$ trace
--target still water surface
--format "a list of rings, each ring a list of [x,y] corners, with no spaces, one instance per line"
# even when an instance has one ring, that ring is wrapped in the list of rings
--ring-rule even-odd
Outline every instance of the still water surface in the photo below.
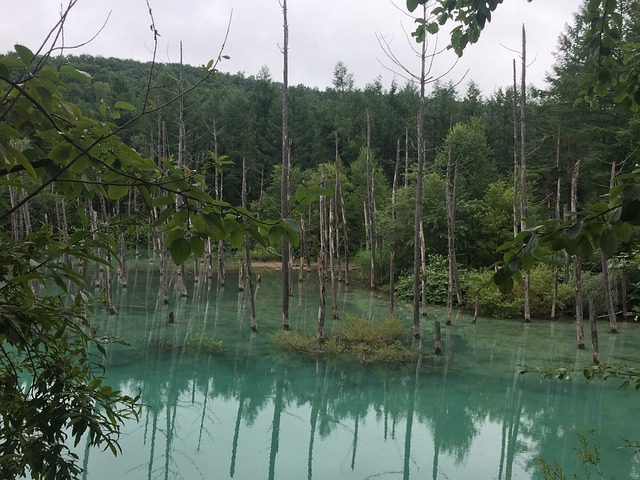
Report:
[[[110,384],[132,395],[139,391],[145,407],[139,423],[128,423],[121,438],[122,454],[115,458],[109,453],[80,448],[78,452],[85,469],[84,478],[92,480],[196,479],[440,479],[444,480],[540,478],[535,458],[539,456],[562,465],[567,473],[582,471],[573,450],[578,444],[573,429],[585,434],[593,426],[607,478],[640,479],[640,459],[621,447],[624,439],[640,439],[640,393],[619,390],[617,382],[546,381],[533,374],[516,374],[517,366],[582,365],[590,362],[590,351],[575,351],[575,328],[571,322],[536,321],[528,326],[516,321],[481,318],[473,326],[470,316],[459,314],[443,333],[443,357],[397,368],[368,367],[331,360],[303,360],[276,350],[270,336],[281,327],[280,280],[277,272],[264,271],[257,293],[258,333],[250,333],[248,292],[238,293],[234,274],[229,275],[226,288],[218,288],[214,280],[190,284],[190,299],[173,298],[169,306],[158,305],[158,281],[155,268],[142,263],[129,271],[129,287],[116,292],[117,316],[98,315],[99,331],[119,336],[134,347],[110,346],[106,363]],[[602,324],[600,335],[601,355],[604,361],[624,361],[640,366],[640,326],[627,323],[620,325],[620,335],[609,335]],[[310,273],[303,283],[295,283],[290,316],[293,330],[312,334],[317,316],[317,277]],[[338,296],[340,313],[381,320],[389,314],[386,302],[381,295],[341,284]],[[199,334],[223,340],[222,353],[201,354],[182,347]],[[443,321],[444,311],[433,307],[423,323],[423,348],[431,351],[434,319]],[[395,315],[411,325],[411,307],[400,305]],[[175,314],[176,324],[167,324],[170,310]]]

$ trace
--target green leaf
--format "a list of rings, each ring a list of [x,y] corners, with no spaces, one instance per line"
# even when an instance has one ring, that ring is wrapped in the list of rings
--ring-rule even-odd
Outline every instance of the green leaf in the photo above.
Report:
[[[70,65],[62,65],[59,70],[61,74],[67,77],[76,79],[87,83],[93,79],[89,73],[79,70],[75,68]]]
[[[619,242],[618,236],[612,230],[606,229],[600,238],[600,247],[606,257],[608,258],[614,255],[618,248]]]
[[[593,247],[591,243],[587,237],[583,236],[578,243],[577,249],[577,253],[581,258],[586,259],[590,258],[593,253]]]
[[[8,70],[16,70],[25,68],[25,64],[19,59],[14,57],[8,56],[0,58],[0,66],[4,67]]]
[[[184,263],[187,259],[191,253],[191,243],[183,237],[176,238],[170,245],[169,249],[172,259],[176,265],[180,265]]]
[[[109,185],[107,191],[107,195],[110,200],[117,200],[123,197],[129,193],[130,186],[126,185]]]
[[[28,48],[22,45],[18,44],[17,43],[14,47],[14,48],[20,58],[24,63],[25,65],[29,65],[33,60],[34,59],[34,55],[32,51]]]
[[[417,7],[420,2],[418,1],[420,0],[407,0],[407,10],[408,8],[409,12],[413,12]]]
[[[275,244],[280,243],[282,236],[285,235],[285,229],[283,228],[279,225],[273,225],[269,230],[268,234],[269,242],[273,244]]]
[[[512,276],[503,268],[501,268],[495,273],[493,278],[494,282],[498,287],[501,293],[506,294],[511,292],[514,284]]]
[[[205,245],[203,239],[197,236],[193,236],[195,237],[191,237],[189,241],[191,250],[196,257],[201,257],[204,255],[205,249]]]
[[[128,102],[122,101],[119,101],[115,102],[114,107],[116,109],[132,111],[130,110],[136,110],[136,107],[132,104]]]
[[[630,185],[625,185],[623,193],[623,197],[628,200],[639,200],[640,198],[640,184],[634,184]]]
[[[574,240],[578,237],[582,230],[583,225],[583,221],[578,221],[580,222],[577,222],[567,229],[567,235],[569,239]]]

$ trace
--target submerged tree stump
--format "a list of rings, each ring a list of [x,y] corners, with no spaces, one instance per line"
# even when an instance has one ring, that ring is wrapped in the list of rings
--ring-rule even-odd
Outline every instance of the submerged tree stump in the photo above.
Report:
[[[439,321],[435,321],[435,342],[434,351],[435,355],[441,355],[441,325]]]

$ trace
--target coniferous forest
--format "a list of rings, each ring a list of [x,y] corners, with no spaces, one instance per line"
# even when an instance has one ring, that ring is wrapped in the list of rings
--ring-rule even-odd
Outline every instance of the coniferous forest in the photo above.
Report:
[[[521,283],[506,298],[484,284],[491,278],[491,266],[504,255],[497,248],[519,231],[522,210],[520,173],[522,151],[526,151],[526,215],[528,225],[571,216],[572,175],[576,174],[577,210],[602,202],[616,177],[633,171],[638,161],[638,115],[605,98],[597,108],[573,104],[581,91],[577,80],[588,72],[583,60],[588,47],[583,45],[585,10],[559,39],[555,65],[548,74],[546,89],[526,86],[527,115],[525,147],[521,143],[521,75],[519,63],[514,95],[514,79],[504,78],[505,87],[482,93],[472,79],[456,84],[439,80],[429,85],[425,98],[424,138],[425,166],[422,202],[429,302],[446,303],[449,238],[455,236],[455,256],[460,275],[461,304],[473,309],[475,294],[480,295],[479,311],[490,315],[518,317],[523,314]],[[289,127],[292,185],[320,186],[322,164],[326,165],[326,185],[335,186],[335,164],[339,162],[345,219],[348,226],[348,249],[364,281],[368,283],[370,241],[364,204],[367,198],[367,130],[370,134],[376,253],[375,285],[388,285],[390,254],[395,249],[395,289],[400,297],[410,300],[413,257],[413,212],[418,144],[416,118],[420,87],[410,82],[395,82],[387,89],[376,78],[359,90],[346,64],[336,63],[332,87],[322,91],[300,85],[289,87]],[[194,169],[203,164],[213,150],[228,157],[221,181],[223,198],[232,204],[241,204],[243,160],[246,170],[247,195],[251,211],[270,219],[279,217],[282,144],[282,84],[273,80],[267,66],[254,76],[216,72],[183,98],[184,145],[179,147],[180,104],[169,101],[180,93],[180,77],[186,89],[202,81],[203,69],[175,64],[154,64],[149,101],[158,106],[170,102],[156,115],[146,116],[119,133],[123,140],[143,155],[158,156],[161,143],[166,155],[176,159],[179,148],[183,148],[184,165]],[[64,95],[90,117],[106,116],[104,107],[124,100],[139,109],[141,99],[145,98],[152,64],[83,55],[55,60],[88,73],[93,81],[69,80]],[[531,315],[542,318],[563,314],[572,315],[575,305],[570,257],[550,251],[535,266]],[[626,241],[609,261],[615,312],[629,311],[635,307],[637,251]],[[582,265],[586,295],[598,298],[598,314],[607,314],[600,256],[593,255]],[[305,254],[315,260],[320,247],[318,214],[315,207],[307,210]],[[449,231],[446,198],[452,191],[455,176],[455,228]],[[115,122],[123,125],[137,113],[133,110],[123,112]],[[275,250],[255,252],[264,259],[276,259]],[[632,16],[629,36],[638,28]],[[207,183],[214,192],[216,179],[210,178]],[[559,293],[552,292],[558,276]]]

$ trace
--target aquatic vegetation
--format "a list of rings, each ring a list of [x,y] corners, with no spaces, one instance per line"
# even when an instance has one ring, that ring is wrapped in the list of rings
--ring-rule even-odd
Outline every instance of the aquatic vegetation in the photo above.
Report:
[[[290,331],[280,331],[273,335],[274,342],[283,349],[314,357],[321,356],[342,356],[353,359],[364,364],[397,364],[411,362],[423,354],[412,351],[409,343],[411,336],[411,331],[399,319],[388,319],[381,322],[372,322],[364,319],[348,316],[338,324],[333,334],[322,339],[312,335],[306,336]]]

